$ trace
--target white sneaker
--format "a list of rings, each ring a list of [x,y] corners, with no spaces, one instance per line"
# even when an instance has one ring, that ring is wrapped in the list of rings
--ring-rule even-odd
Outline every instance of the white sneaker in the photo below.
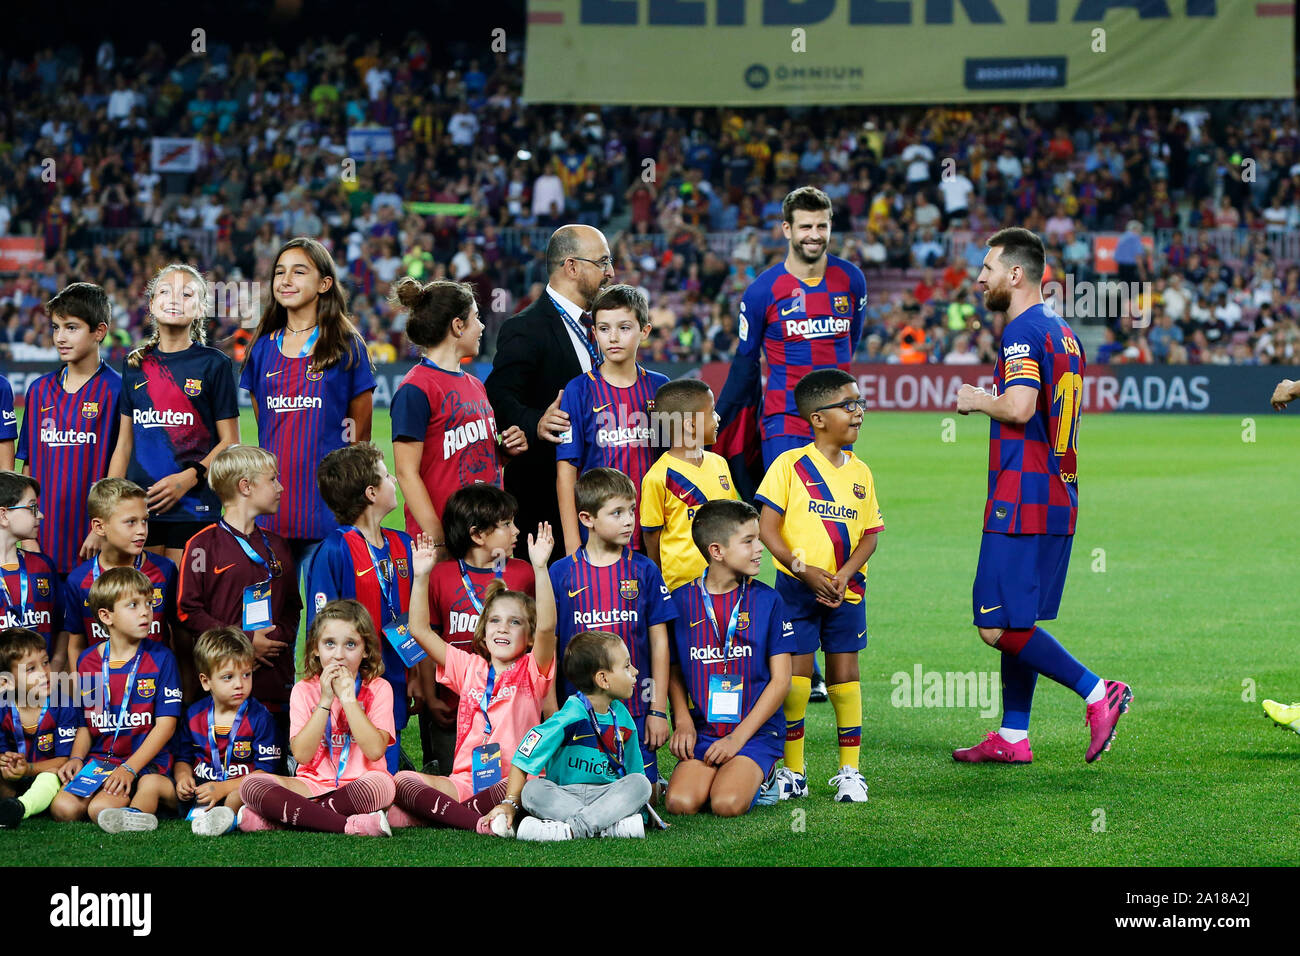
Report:
[[[125,832],[140,832],[156,830],[158,825],[157,817],[153,814],[144,812],[130,807],[110,808],[101,811],[97,819],[98,825],[107,833],[114,834]]]
[[[560,821],[544,820],[533,817],[526,817],[517,827],[517,839],[526,841],[547,842],[570,840],[574,838],[571,827],[566,823]]]
[[[600,832],[600,837],[625,838],[644,838],[645,834],[643,821],[639,813],[624,818],[611,826],[604,829]]]
[[[787,768],[783,767],[777,771],[774,785],[781,800],[785,800],[806,797],[809,791],[806,776],[795,772]]]
[[[864,778],[856,768],[847,765],[841,767],[838,773],[829,780],[828,784],[837,786],[837,790],[834,800],[838,802],[868,802],[868,786]]]
[[[235,811],[223,805],[219,805],[204,811],[199,811],[195,813],[191,822],[192,834],[206,836],[221,836],[231,829],[236,819]]]

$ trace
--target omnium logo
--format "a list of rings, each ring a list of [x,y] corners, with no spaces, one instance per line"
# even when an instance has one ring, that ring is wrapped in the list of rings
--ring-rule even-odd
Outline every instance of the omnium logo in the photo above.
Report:
[[[133,423],[144,428],[169,427],[189,427],[195,425],[195,415],[190,412],[178,412],[170,409],[163,411],[156,409],[134,409],[133,414]]]

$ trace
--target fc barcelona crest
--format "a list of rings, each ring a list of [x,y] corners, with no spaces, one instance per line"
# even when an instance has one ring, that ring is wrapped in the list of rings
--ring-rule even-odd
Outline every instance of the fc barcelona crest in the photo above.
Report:
[[[54,743],[54,734],[52,732],[39,735],[36,742],[37,750],[44,753],[48,753],[53,749]]]
[[[408,566],[406,558],[402,557],[397,557],[394,562],[399,575],[404,578],[408,577]]]
[[[638,579],[620,580],[620,596],[624,599],[630,601],[634,600],[639,596]]]
[[[865,499],[866,495],[866,490],[864,485],[856,483],[853,486],[853,492],[856,498],[861,499]]]
[[[832,307],[834,314],[842,316],[846,316],[850,314],[851,308],[851,297],[846,294],[836,294],[831,297]]]
[[[246,740],[238,740],[234,742],[233,753],[234,758],[240,760],[245,760],[251,758],[251,742]],[[234,732],[232,727],[232,733]]]
[[[723,491],[730,491],[730,484],[728,478],[725,476],[719,476],[718,481],[719,485]]]
[[[741,612],[738,616],[737,630],[743,630],[749,627],[750,621],[750,612]]]
[[[163,601],[163,589],[159,586],[155,586],[153,589],[153,598],[152,603],[154,608],[161,608]]]
[[[42,577],[37,577],[36,582],[38,594],[43,597],[48,596],[50,589],[49,579]]]
[[[308,381],[316,382],[321,380],[324,374],[323,370],[309,370],[305,376]]]
[[[93,419],[97,417],[99,413],[99,403],[96,401],[88,401],[82,403],[81,412],[82,417],[86,419]]]
[[[202,379],[187,378],[183,389],[186,394],[192,397],[196,397],[200,395],[202,386]]]
[[[154,677],[143,677],[137,679],[136,686],[136,691],[139,697],[146,699],[152,698],[156,691],[156,682]]]

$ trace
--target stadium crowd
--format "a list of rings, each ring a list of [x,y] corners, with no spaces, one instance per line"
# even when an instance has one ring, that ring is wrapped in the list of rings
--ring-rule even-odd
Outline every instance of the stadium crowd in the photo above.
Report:
[[[872,108],[793,110],[579,108],[522,104],[522,47],[445,66],[416,32],[399,43],[310,41],[293,50],[217,45],[174,61],[156,44],[130,60],[105,41],[91,61],[72,47],[0,63],[0,235],[41,235],[47,267],[0,276],[0,346],[12,360],[55,360],[40,304],[71,280],[104,284],[114,310],[113,359],[140,337],[144,283],[162,263],[176,258],[196,263],[217,282],[268,283],[274,250],[295,234],[319,237],[345,270],[351,310],[377,361],[395,360],[404,347],[402,321],[385,299],[399,275],[472,282],[487,322],[486,353],[502,320],[537,298],[545,284],[541,248],[550,230],[568,220],[597,225],[614,239],[617,278],[649,293],[654,331],[644,355],[653,362],[727,359],[736,343],[733,315],[744,287],[785,252],[780,201],[795,185],[816,184],[836,202],[832,251],[860,265],[868,275],[870,323],[856,357],[864,361],[970,363],[992,361],[1001,317],[986,315],[974,283],[986,236],[1003,225],[1022,224],[1046,238],[1051,274],[1082,284],[1106,278],[1092,234],[1116,232],[1113,279],[1150,282],[1151,293],[1110,312],[1094,361],[1254,363],[1294,362],[1300,331],[1300,143],[1293,102],[1265,101],[1200,105],[1097,103],[963,109]],[[203,163],[194,174],[154,172],[150,156],[153,136],[197,137]],[[393,155],[374,159],[349,150],[349,132],[361,126],[392,130]],[[218,316],[212,338],[242,358],[238,314]]]

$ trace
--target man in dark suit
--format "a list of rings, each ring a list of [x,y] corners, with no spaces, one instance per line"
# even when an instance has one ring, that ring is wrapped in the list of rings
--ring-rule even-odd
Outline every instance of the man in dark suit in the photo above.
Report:
[[[519,501],[515,524],[521,530],[515,554],[526,559],[527,534],[535,534],[538,522],[549,521],[557,535],[561,527],[556,492],[556,446],[571,422],[558,405],[566,383],[601,363],[588,309],[602,288],[616,278],[607,238],[595,227],[569,224],[554,231],[545,250],[548,282],[543,296],[504,323],[497,340],[493,369],[485,383],[499,432],[517,424],[529,437],[528,451],[511,460],[505,470],[505,488]],[[562,548],[557,549],[551,560],[565,556]]]

